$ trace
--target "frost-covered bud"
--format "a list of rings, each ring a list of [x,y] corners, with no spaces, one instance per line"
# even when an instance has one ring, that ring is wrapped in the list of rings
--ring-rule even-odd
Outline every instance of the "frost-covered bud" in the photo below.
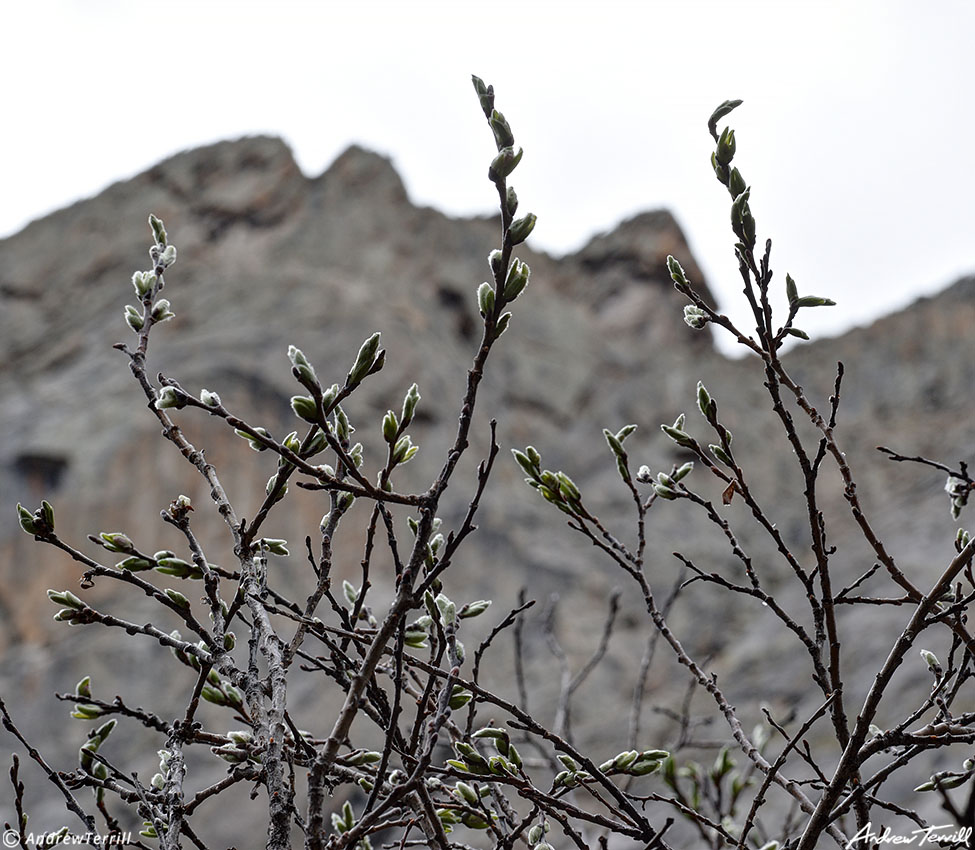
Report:
[[[212,392],[203,387],[200,394],[200,399],[201,403],[208,407],[212,407],[215,408],[221,406],[221,401],[220,397],[216,392]]]
[[[636,476],[636,480],[640,483],[647,484],[652,482],[652,473],[648,465],[641,465],[638,470]]]
[[[710,320],[710,318],[706,312],[700,308],[694,305],[688,305],[684,307],[684,312],[683,321],[690,327],[698,330],[703,329]]]
[[[176,388],[171,386],[166,386],[161,388],[156,399],[156,409],[181,408],[185,406],[185,401],[182,396]]]

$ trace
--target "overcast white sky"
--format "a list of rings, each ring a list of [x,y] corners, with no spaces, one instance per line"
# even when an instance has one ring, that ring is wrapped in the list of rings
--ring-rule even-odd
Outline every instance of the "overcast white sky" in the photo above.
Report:
[[[0,146],[0,237],[187,147],[256,132],[278,133],[289,143],[306,175],[317,175],[352,141],[390,155],[415,201],[455,214],[487,213],[494,197],[484,175],[493,147],[468,78],[474,72],[491,83],[526,155],[513,180],[524,209],[539,214],[533,244],[556,253],[575,250],[594,234],[641,210],[665,206],[675,212],[724,309],[743,318],[728,218],[729,199],[710,171],[706,119],[715,105],[729,97],[746,101],[729,119],[738,132],[738,164],[750,185],[760,238],[772,236],[779,283],[791,271],[802,293],[829,295],[841,306],[806,312],[804,328],[828,334],[886,313],[975,270],[975,49],[975,4],[967,0],[891,0],[600,2],[259,2],[95,0],[30,0],[1,6],[4,130]]]

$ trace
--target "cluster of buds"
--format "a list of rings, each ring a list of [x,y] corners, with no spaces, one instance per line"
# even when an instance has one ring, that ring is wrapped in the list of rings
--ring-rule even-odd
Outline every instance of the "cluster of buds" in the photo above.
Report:
[[[657,749],[650,749],[642,752],[634,750],[622,752],[599,766],[600,771],[608,775],[615,774],[621,774],[633,776],[642,776],[655,772],[670,755],[668,751]]]
[[[18,502],[17,506],[18,518],[22,529],[28,534],[38,537],[44,537],[54,532],[54,510],[50,503],[44,500],[39,508],[32,513]]]
[[[526,474],[525,482],[539,492],[542,497],[561,511],[571,516],[583,510],[581,502],[581,491],[568,475],[561,471],[555,472],[541,468],[541,456],[533,446],[527,446],[524,452],[513,448],[512,453],[516,461]]]

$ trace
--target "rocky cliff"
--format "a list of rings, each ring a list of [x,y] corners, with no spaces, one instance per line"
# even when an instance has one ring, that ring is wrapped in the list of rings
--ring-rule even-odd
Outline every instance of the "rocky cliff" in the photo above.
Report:
[[[55,629],[45,587],[75,587],[77,567],[18,531],[13,505],[53,501],[61,535],[83,547],[86,533],[123,529],[150,550],[179,546],[158,512],[179,492],[207,504],[203,482],[162,439],[115,343],[127,339],[121,308],[132,300],[130,273],[145,266],[148,212],[162,216],[180,253],[166,289],[178,318],[154,331],[149,368],[177,378],[187,390],[216,389],[229,407],[280,437],[294,426],[287,400],[295,391],[286,354],[289,342],[302,348],[326,380],[342,380],[362,339],[381,329],[388,365],[355,396],[348,412],[373,459],[380,443],[379,419],[415,380],[423,396],[414,436],[422,451],[405,470],[404,486],[420,488],[432,478],[453,435],[465,374],[476,344],[476,287],[487,275],[486,256],[497,240],[498,222],[490,218],[459,220],[413,205],[387,159],[352,147],[318,178],[305,178],[282,141],[258,136],[187,152],[39,222],[0,244],[0,618],[0,688],[39,740],[56,728],[52,748],[68,758],[82,737],[48,695],[90,672],[133,701],[153,702],[155,647],[98,631]],[[685,409],[692,421],[696,380],[709,385],[750,466],[753,487],[797,549],[808,553],[794,472],[784,462],[789,452],[762,400],[761,371],[751,359],[729,360],[715,353],[709,331],[693,332],[680,320],[684,300],[673,290],[662,260],[676,254],[699,290],[711,297],[674,218],[660,210],[630,219],[569,257],[555,258],[526,249],[533,280],[488,371],[474,431],[475,456],[461,469],[442,513],[448,522],[462,515],[472,491],[474,463],[486,446],[489,418],[497,417],[504,454],[453,586],[461,598],[488,596],[507,607],[523,585],[539,600],[562,595],[562,638],[574,656],[592,651],[608,590],[626,579],[573,538],[558,517],[525,486],[506,449],[533,443],[551,468],[567,469],[612,528],[628,535],[628,493],[620,487],[600,429],[638,422],[642,429],[627,443],[634,461],[662,470],[679,457],[658,428]],[[837,359],[848,367],[839,422],[865,505],[906,573],[931,576],[950,554],[953,530],[939,476],[885,461],[873,448],[879,444],[947,459],[972,458],[975,434],[970,402],[975,381],[975,277],[842,338],[797,347],[787,359],[818,403],[826,402]],[[692,648],[717,654],[732,695],[749,697],[748,718],[757,719],[755,692],[783,712],[808,697],[808,673],[787,661],[794,648],[769,641],[761,611],[694,587],[673,617]],[[608,662],[580,707],[576,722],[596,744],[618,731],[603,728],[606,706],[625,703],[648,623],[637,605],[628,606]],[[189,437],[206,450],[242,515],[251,516],[275,463],[201,417],[183,416]],[[663,505],[652,520],[652,575],[668,587],[678,574],[671,552],[678,548],[709,569],[733,568],[722,539],[681,505]],[[822,505],[835,520],[836,568],[849,580],[871,565],[837,487]],[[266,531],[297,542],[316,527],[325,508],[316,494],[297,491]],[[843,624],[867,670],[897,612]],[[727,510],[789,604],[802,604],[738,504]],[[196,522],[209,548],[232,560],[219,519],[199,509]],[[669,705],[674,668],[662,661],[652,677],[649,704]],[[358,540],[338,541],[337,578],[355,577],[361,555]],[[556,686],[542,641],[529,647],[542,695]],[[101,587],[133,620],[150,614],[140,599]],[[308,583],[299,558],[281,565],[284,585],[300,590]]]

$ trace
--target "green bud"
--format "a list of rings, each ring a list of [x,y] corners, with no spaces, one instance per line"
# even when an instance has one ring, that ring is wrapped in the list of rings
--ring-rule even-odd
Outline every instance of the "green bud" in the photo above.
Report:
[[[697,395],[698,405],[701,412],[706,418],[708,417],[709,409],[711,402],[711,397],[703,383],[699,381],[697,387]]]
[[[412,422],[417,405],[421,397],[416,383],[413,383],[404,398],[400,420],[402,428],[406,428]]]
[[[617,440],[621,443],[629,436],[637,430],[638,426],[635,424],[629,424],[620,429],[615,435]]]
[[[267,553],[280,556],[289,556],[289,551],[287,548],[287,541],[284,539],[270,538],[262,538],[261,543]]]
[[[490,118],[493,109],[494,99],[494,93],[493,86],[486,86],[480,78],[472,75],[473,84],[478,95],[481,107],[484,112],[486,117]]]
[[[414,457],[419,450],[419,446],[414,446],[409,435],[405,435],[396,442],[393,451],[393,457],[394,463],[398,465],[406,463]]]
[[[607,443],[615,455],[621,460],[626,458],[627,454],[620,439],[608,429],[603,429],[603,433]]]
[[[360,348],[355,362],[346,379],[346,384],[351,386],[360,383],[374,368],[377,362],[381,335],[378,331],[367,339]]]
[[[727,166],[719,162],[716,152],[712,152],[710,158],[711,163],[716,177],[723,185],[728,185],[730,178],[729,170]]]
[[[835,306],[836,302],[830,299],[814,296],[803,296],[792,302],[794,306],[798,308],[805,307],[828,306]]]
[[[721,445],[715,444],[710,444],[708,447],[713,456],[723,463],[732,468],[735,468],[735,464],[732,458],[724,449]]]
[[[673,477],[675,481],[680,481],[685,477],[694,469],[694,462],[687,462],[680,467],[675,473]]]
[[[75,693],[76,696],[87,698],[91,698],[91,691],[90,686],[91,680],[91,676],[86,676],[76,684]]]
[[[489,179],[493,182],[498,182],[510,175],[520,162],[523,155],[523,151],[520,147],[516,154],[512,147],[504,147],[499,152],[490,165],[488,175]]]
[[[684,271],[680,263],[672,255],[668,255],[666,262],[671,277],[677,287],[687,287],[689,284]]]
[[[655,481],[652,485],[655,492],[658,497],[668,500],[676,500],[679,496],[678,492],[665,485]]]
[[[155,243],[161,248],[166,248],[168,240],[166,231],[162,221],[154,215],[150,214],[148,220],[149,225],[151,229]]]
[[[511,316],[511,312],[506,312],[500,316],[497,322],[493,339],[498,339],[506,330],[510,321]]]
[[[786,290],[788,301],[791,307],[799,300],[796,283],[789,274],[786,274]]]
[[[514,216],[518,207],[518,199],[514,188],[509,186],[506,191],[506,210],[510,216]]]
[[[685,305],[683,312],[683,321],[690,327],[697,330],[703,329],[710,320],[709,315],[702,309],[694,305]]]
[[[787,334],[804,340],[809,340],[810,338],[808,334],[800,329],[793,327],[787,328]]]
[[[736,167],[729,172],[728,179],[728,188],[730,193],[733,198],[738,197],[747,187],[747,186],[738,168]]]
[[[157,280],[156,276],[151,272],[136,271],[132,277],[132,283],[138,298],[142,299],[150,293]]]
[[[172,245],[167,245],[159,257],[159,264],[165,268],[167,268],[175,263],[177,256],[177,249]]]
[[[180,408],[184,407],[186,403],[177,389],[171,386],[165,386],[160,389],[155,403],[157,409]]]
[[[326,414],[330,412],[330,409],[339,394],[340,390],[337,384],[334,384],[324,392],[322,396],[322,407]]]
[[[37,532],[37,527],[34,521],[33,514],[19,503],[17,505],[17,511],[20,524],[23,530],[30,535],[35,535]]]
[[[559,482],[559,489],[560,493],[565,500],[569,502],[578,502],[581,498],[581,493],[576,485],[569,476],[560,471],[555,474]]]
[[[459,610],[458,615],[461,619],[466,619],[476,617],[485,612],[492,604],[492,600],[478,600],[478,601],[467,603]]]
[[[317,376],[313,368],[301,350],[290,344],[288,351],[288,357],[292,364],[292,372],[297,380],[309,389],[319,386]]]
[[[358,592],[352,584],[347,580],[343,580],[342,586],[343,588],[343,593],[350,606],[354,606],[358,598]]]
[[[166,299],[159,299],[153,306],[151,316],[155,323],[159,323],[167,321],[175,317],[175,315],[170,309],[170,302]]]
[[[144,328],[144,319],[141,313],[132,305],[126,305],[124,312],[124,319],[132,331],[138,333]]]
[[[455,786],[455,794],[461,799],[471,804],[477,804],[480,799],[477,793],[472,786],[462,781],[458,781]]]
[[[730,164],[735,154],[736,150],[735,133],[733,129],[726,127],[721,134],[717,142],[716,157],[718,162],[722,165],[726,166]]]
[[[296,416],[308,422],[313,423],[317,422],[317,405],[314,399],[310,397],[297,395],[292,397],[290,401],[292,409]]]
[[[56,604],[64,605],[75,610],[81,610],[86,607],[83,601],[69,591],[57,591],[50,589],[46,591],[49,599]]]
[[[505,301],[514,301],[528,285],[530,278],[530,269],[527,264],[515,258],[509,268],[502,295]]]
[[[258,452],[265,451],[268,447],[259,441],[253,438],[252,435],[239,429],[235,429],[236,434],[249,442],[250,446],[253,450]],[[269,432],[262,427],[256,427],[252,430],[258,434],[265,437],[270,438]]]
[[[928,650],[923,649],[919,651],[922,658],[923,658],[930,671],[936,674],[942,672],[942,668],[936,655]]]
[[[170,601],[174,603],[178,608],[190,609],[190,602],[185,596],[177,591],[168,588],[164,589],[164,593]]]
[[[514,137],[509,125],[502,113],[494,109],[489,118],[489,123],[494,134],[497,146],[499,150],[509,147],[514,144]]]
[[[525,473],[530,478],[534,479],[538,476],[539,472],[538,464],[532,462],[528,455],[516,449],[512,449],[512,453],[516,461]]]
[[[221,406],[221,400],[218,394],[210,391],[203,387],[200,394],[200,400],[202,404],[208,407],[216,408]]]
[[[451,710],[458,710],[471,701],[473,694],[472,692],[464,689],[458,685],[454,685],[451,694],[448,704]]]
[[[104,714],[104,710],[98,706],[92,704],[76,703],[69,716],[73,718],[85,721],[89,721],[100,718]]]
[[[478,289],[477,294],[479,310],[482,317],[486,317],[494,312],[495,302],[495,292],[492,286],[487,282],[483,282]]]
[[[153,568],[153,563],[143,558],[136,556],[130,556],[117,563],[115,568],[131,572],[139,572],[148,570]]]
[[[509,228],[509,234],[512,240],[511,244],[516,245],[520,244],[526,240],[534,228],[538,217],[534,214],[530,213],[512,222]]]
[[[383,420],[382,427],[383,436],[386,442],[392,444],[396,439],[397,433],[399,429],[399,423],[396,415],[394,411],[388,410]]]
[[[694,441],[689,434],[678,427],[674,426],[661,425],[661,430],[671,439],[680,446],[691,448],[694,446]]]
[[[538,844],[544,836],[545,832],[544,827],[540,824],[536,824],[531,827],[528,833],[527,839],[529,844],[533,846]]]

